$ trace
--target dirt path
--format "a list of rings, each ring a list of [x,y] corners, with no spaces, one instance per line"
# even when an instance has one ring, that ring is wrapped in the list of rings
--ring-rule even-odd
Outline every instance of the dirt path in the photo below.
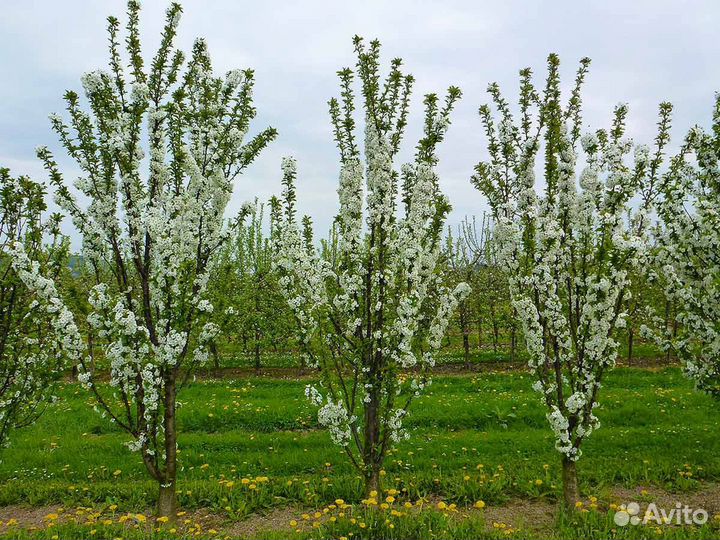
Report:
[[[470,507],[458,507],[457,520],[480,515],[484,518],[486,527],[491,530],[500,525],[531,534],[536,537],[544,538],[553,537],[560,502],[539,499],[531,500],[514,499],[501,506],[488,506],[481,510]],[[291,520],[300,520],[301,513],[318,510],[289,506],[270,509],[265,512],[253,514],[239,521],[233,521],[208,509],[198,509],[185,513],[177,520],[204,531],[216,530],[220,535],[235,538],[253,538],[265,532],[286,533],[292,530]],[[640,503],[641,514],[650,502],[667,511],[674,509],[678,503],[689,508],[706,510],[711,519],[720,513],[720,483],[705,483],[696,491],[679,493],[669,492],[657,486],[639,486],[632,488],[616,486],[598,504],[599,511],[607,511],[611,504],[619,505],[634,502]],[[64,508],[58,505],[37,507],[14,505],[0,508],[0,534],[4,529],[9,519],[17,522],[12,526],[23,529],[44,528],[50,520],[59,523],[73,521],[84,523],[95,512],[101,512],[98,522],[111,517],[116,522],[121,515],[133,516],[138,514],[117,513],[109,508]],[[152,513],[149,509],[144,515],[148,516],[147,526],[152,526]]]
[[[311,379],[317,377],[317,372],[306,368],[284,367],[267,367],[257,370],[250,367],[235,367],[231,368],[211,369],[196,370],[195,375],[201,379],[230,379],[253,378],[268,378],[292,380],[303,379]],[[438,365],[433,368],[433,374],[451,376],[465,376],[480,373],[490,373],[521,372],[527,370],[527,363],[515,361],[486,361],[472,364],[469,368],[460,363]],[[679,362],[674,360],[668,361],[661,356],[656,358],[649,358],[635,359],[629,364],[623,359],[618,359],[617,367],[629,367],[641,369],[655,369],[673,366],[680,366]]]
[[[213,368],[197,369],[193,372],[193,377],[202,380],[261,378],[283,380],[311,380],[317,378],[317,371],[308,368],[290,367],[263,367],[258,370],[252,367],[230,367],[217,369]],[[441,376],[469,376],[480,373],[502,373],[521,372],[527,370],[527,363],[523,361],[484,361],[474,363],[467,367],[461,362],[436,365],[432,370],[433,374]],[[663,357],[654,357],[652,358],[636,358],[630,363],[620,357],[617,361],[617,367],[629,367],[641,369],[657,369],[672,366],[679,367],[680,363],[675,359],[667,360]],[[108,381],[108,375],[103,372],[96,378],[101,381]],[[64,380],[73,381],[72,377],[68,376]]]

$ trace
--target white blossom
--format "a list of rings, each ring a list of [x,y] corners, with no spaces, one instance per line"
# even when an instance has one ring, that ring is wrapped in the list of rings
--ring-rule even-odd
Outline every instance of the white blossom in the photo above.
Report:
[[[292,158],[282,160],[284,214],[277,231],[275,265],[283,293],[296,318],[308,364],[321,369],[323,387],[306,387],[306,396],[319,408],[319,423],[329,428],[333,440],[346,448],[366,478],[376,473],[388,448],[408,435],[402,425],[410,403],[429,383],[429,370],[456,305],[470,290],[464,282],[452,290],[443,285],[436,267],[441,254],[440,235],[450,203],[440,191],[434,151],[449,125],[448,114],[460,91],[451,88],[446,111],[428,109],[425,135],[415,160],[396,169],[394,162],[402,132],[395,132],[380,116],[401,114],[408,104],[409,88],[402,84],[406,77],[397,72],[385,95],[397,92],[397,103],[387,105],[394,110],[374,113],[366,100],[362,153],[353,130],[347,130],[340,117],[354,108],[352,92],[343,92],[342,103],[331,101],[331,112],[341,157],[338,191],[339,211],[325,249],[321,252],[305,245],[295,213],[295,182],[298,167]],[[359,73],[365,92],[380,92],[368,78],[372,69]],[[378,63],[376,56],[361,56],[360,62]],[[351,76],[342,71],[343,84],[350,84]],[[355,42],[359,52],[364,47],[359,39]]]
[[[720,93],[715,102],[712,130],[708,133],[701,127],[692,128],[685,139],[685,151],[672,161],[663,183],[663,196],[658,205],[658,213],[663,223],[657,230],[658,247],[654,263],[662,270],[658,279],[665,291],[666,296],[676,307],[676,319],[680,330],[678,335],[655,335],[647,327],[643,329],[646,335],[653,335],[667,351],[671,346],[685,362],[686,373],[700,389],[716,397],[720,397],[720,152]]]
[[[473,182],[488,198],[495,218],[494,235],[499,261],[508,273],[513,309],[522,327],[536,390],[549,410],[547,418],[555,435],[557,450],[569,461],[580,458],[580,444],[600,425],[592,410],[597,406],[603,375],[614,366],[618,347],[615,335],[625,324],[624,302],[629,298],[630,270],[642,271],[650,246],[648,216],[658,181],[650,162],[653,151],[623,138],[626,105],[616,107],[613,132],[602,130],[581,137],[579,92],[587,64],[584,60],[577,77],[576,99],[566,106],[552,93],[546,94],[537,116],[526,106],[522,112],[525,124],[511,128],[506,124],[514,122],[496,86],[489,87],[502,121],[497,129],[491,122],[490,107],[480,109],[488,132],[506,143],[500,148],[491,147],[491,161],[477,165]],[[557,57],[551,55],[548,61],[553,75],[548,84],[558,84]],[[544,165],[544,186],[537,186],[533,166]],[[667,132],[661,121],[657,144],[664,145]],[[638,194],[644,199],[640,205],[631,205],[631,199]],[[522,92],[535,91],[528,80]],[[669,109],[661,107],[661,115],[669,114]],[[578,161],[584,162],[578,175]],[[541,152],[541,139],[547,147]]]

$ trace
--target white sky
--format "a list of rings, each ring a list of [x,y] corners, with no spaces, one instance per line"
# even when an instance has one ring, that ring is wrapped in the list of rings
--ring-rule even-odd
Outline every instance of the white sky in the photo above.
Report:
[[[675,142],[692,124],[708,124],[715,91],[720,89],[720,39],[716,36],[720,15],[720,1],[525,1],[484,2],[468,0],[447,2],[409,1],[362,1],[242,2],[227,0],[186,0],[179,30],[179,46],[188,52],[195,36],[206,37],[218,73],[247,66],[256,70],[255,102],[259,113],[252,132],[273,124],[281,134],[237,182],[230,211],[234,213],[243,202],[257,196],[262,200],[280,192],[280,158],[292,154],[299,160],[299,210],[313,216],[319,236],[324,234],[336,210],[338,163],[327,112],[327,99],[338,94],[336,70],[354,64],[351,37],[356,34],[382,41],[384,62],[399,55],[416,79],[414,102],[403,158],[411,156],[422,118],[421,96],[428,91],[443,92],[451,83],[460,86],[464,95],[453,116],[453,125],[440,151],[441,184],[455,208],[449,222],[456,223],[465,215],[481,213],[486,206],[482,196],[468,183],[475,164],[484,157],[484,139],[476,108],[487,100],[486,84],[496,80],[513,99],[517,94],[517,71],[530,65],[541,82],[547,53],[560,54],[566,84],[571,83],[579,58],[589,56],[593,61],[584,94],[586,128],[606,127],[613,107],[619,100],[630,103],[629,132],[636,140],[648,143],[653,136],[658,102],[669,99],[675,106]],[[46,177],[33,151],[37,145],[47,145],[62,157],[46,116],[63,110],[62,93],[67,89],[81,90],[79,78],[86,71],[107,67],[105,17],[114,13],[124,23],[125,3],[120,0],[34,0],[4,3],[0,20],[0,166],[10,167],[14,173]],[[141,21],[147,58],[155,49],[168,3],[164,1],[144,1]],[[68,159],[59,159],[70,182],[77,171]]]

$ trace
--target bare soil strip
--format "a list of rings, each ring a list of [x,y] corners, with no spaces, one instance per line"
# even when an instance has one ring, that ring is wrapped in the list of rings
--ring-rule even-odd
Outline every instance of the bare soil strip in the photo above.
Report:
[[[255,378],[285,379],[289,380],[304,379],[309,379],[317,377],[317,372],[307,368],[283,367],[266,367],[258,369],[247,367],[240,367],[236,368],[206,369],[194,371],[198,379],[228,379]],[[461,363],[436,365],[431,371],[437,375],[460,376],[481,373],[521,372],[527,370],[527,363],[519,361],[486,361],[472,364],[468,367]],[[634,359],[629,363],[623,359],[617,359],[617,367],[629,367],[643,369],[658,369],[673,366],[677,367],[681,364],[675,359],[667,360],[663,357],[649,358]]]
[[[551,501],[514,499],[501,506],[487,506],[483,511],[470,507],[459,507],[457,517],[461,519],[470,516],[483,515],[487,529],[493,529],[497,523],[541,537],[552,536],[560,502]],[[639,486],[631,488],[615,486],[600,504],[600,510],[607,510],[607,506],[612,503],[619,505],[638,501],[643,508],[651,502],[668,511],[675,508],[677,503],[695,509],[703,508],[711,517],[720,513],[720,483],[705,483],[696,491],[679,493],[667,491],[657,486]],[[298,520],[303,512],[317,509],[304,509],[294,506],[269,509],[265,512],[253,514],[240,521],[230,521],[227,517],[207,509],[199,509],[187,513],[183,518],[202,524],[204,530],[215,529],[222,535],[234,538],[251,538],[263,532],[291,531],[290,520]],[[0,520],[3,524],[13,518],[17,523],[16,527],[25,529],[46,527],[48,515],[61,514],[59,520],[69,519],[75,515],[75,509],[63,508],[59,505],[35,507],[23,505],[0,507]],[[153,515],[149,509],[144,515]]]

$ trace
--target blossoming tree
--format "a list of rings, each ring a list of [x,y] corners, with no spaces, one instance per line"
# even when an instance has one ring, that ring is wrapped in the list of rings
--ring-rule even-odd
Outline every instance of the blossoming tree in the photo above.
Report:
[[[662,186],[663,196],[657,206],[662,222],[658,235],[659,245],[657,260],[667,299],[676,306],[676,320],[680,323],[678,336],[669,338],[669,342],[686,364],[686,371],[699,388],[720,399],[720,131],[720,93],[716,96],[711,133],[695,126],[687,135],[681,152],[672,160],[668,173],[664,176]]]
[[[7,168],[0,168],[0,449],[7,444],[10,431],[15,428],[28,425],[37,419],[53,396],[53,382],[58,379],[69,358],[73,358],[82,346],[71,315],[65,308],[55,288],[54,281],[67,267],[67,243],[58,230],[59,215],[52,215],[45,220],[42,215],[46,210],[44,186],[26,177],[12,178]],[[45,244],[45,237],[51,240]]]
[[[514,308],[522,326],[535,386],[547,408],[547,418],[556,438],[556,447],[562,457],[564,501],[571,508],[579,499],[576,466],[583,442],[600,424],[595,412],[604,375],[614,365],[618,346],[615,332],[625,324],[624,304],[629,292],[629,270],[642,264],[647,255],[649,212],[657,193],[658,170],[668,138],[670,105],[661,104],[659,129],[654,153],[645,146],[635,146],[634,159],[628,157],[634,146],[625,136],[626,105],[617,105],[611,130],[600,130],[581,137],[581,88],[590,61],[583,59],[567,104],[561,101],[558,57],[550,55],[545,90],[537,91],[532,82],[530,69],[521,71],[520,122],[516,122],[509,104],[494,83],[488,88],[498,115],[496,122],[488,105],[479,109],[488,139],[489,160],[478,164],[472,182],[488,198],[495,220],[494,233],[501,259],[508,270]],[[543,170],[543,183],[536,182],[535,169]],[[581,172],[577,175],[579,157],[585,162]]]
[[[493,352],[498,353],[500,345],[501,332],[510,334],[510,359],[515,360],[517,333],[517,325],[512,315],[507,280],[504,268],[498,263],[495,244],[491,228],[492,218],[484,212],[479,227],[476,219],[466,219],[460,224],[455,245],[460,246],[461,260],[465,257],[466,262],[458,265],[451,262],[451,267],[461,268],[465,267],[466,275],[464,280],[473,288],[470,296],[459,305],[458,314],[460,315],[466,366],[468,368],[470,319],[473,318],[477,331],[477,347],[482,348],[482,336],[483,326],[487,323],[489,327]],[[471,314],[462,321],[463,308]]]
[[[446,285],[452,286],[457,283],[464,283],[469,284],[474,281],[479,263],[477,256],[469,250],[468,243],[463,236],[464,228],[469,226],[466,219],[458,228],[458,233],[455,237],[449,227],[446,235],[442,262]],[[470,339],[471,325],[476,315],[473,309],[475,307],[469,295],[459,302],[456,310],[458,327],[462,336],[464,365],[466,369],[470,369]]]
[[[340,154],[339,211],[335,223],[335,238],[322,257],[304,238],[295,214],[295,161],[284,159],[284,213],[279,228],[277,265],[282,273],[281,285],[298,319],[308,363],[321,369],[321,384],[308,386],[305,394],[319,407],[318,422],[328,428],[333,441],[342,447],[363,477],[368,496],[379,489],[381,470],[388,448],[408,435],[401,425],[413,398],[429,383],[428,372],[453,310],[469,288],[463,283],[451,290],[442,285],[436,266],[441,252],[443,224],[450,205],[438,186],[436,147],[443,139],[449,124],[449,115],[461,92],[452,86],[443,104],[432,94],[425,97],[424,137],[418,143],[414,161],[397,170],[394,164],[406,124],[413,78],[401,72],[401,60],[394,60],[386,79],[380,80],[380,44],[375,40],[367,46],[356,36],[357,71],[340,70],[341,98],[329,100],[330,113]],[[354,79],[356,72],[361,82],[365,128],[363,148],[356,137]]]
[[[83,240],[83,259],[96,279],[89,298],[92,310],[88,318],[88,354],[80,359],[79,379],[90,388],[101,410],[132,437],[128,447],[139,452],[150,475],[159,483],[158,514],[175,517],[177,460],[176,395],[194,366],[207,360],[207,344],[217,328],[207,319],[213,308],[205,293],[214,257],[227,238],[223,216],[233,189],[233,181],[277,134],[271,127],[245,142],[255,110],[252,104],[253,72],[236,70],[215,78],[205,41],[197,39],[184,70],[185,56],[173,46],[181,8],[178,4],[170,5],[159,48],[148,68],[144,66],[139,37],[139,2],[129,1],[126,45],[130,70],[126,71],[119,44],[119,21],[109,17],[110,70],[87,73],[82,80],[90,111],[83,110],[77,93],[65,93],[69,122],[54,114],[50,120],[65,149],[82,171],[74,186],[90,202],[85,208],[68,188],[49,149],[38,149],[55,187],[57,204],[70,215]],[[95,380],[97,367],[110,367],[110,385]]]
[[[255,370],[261,369],[261,354],[266,347],[275,350],[287,342],[294,329],[292,316],[290,309],[280,291],[277,281],[277,274],[272,263],[274,252],[272,237],[275,227],[274,218],[265,219],[265,205],[256,201],[252,204],[247,204],[238,217],[233,227],[234,235],[223,250],[219,261],[217,274],[210,283],[211,299],[218,317],[214,319],[226,341],[241,339],[244,352],[253,358]],[[272,215],[272,206],[280,203],[274,197],[270,202]],[[264,228],[269,222],[270,235],[265,233]]]

